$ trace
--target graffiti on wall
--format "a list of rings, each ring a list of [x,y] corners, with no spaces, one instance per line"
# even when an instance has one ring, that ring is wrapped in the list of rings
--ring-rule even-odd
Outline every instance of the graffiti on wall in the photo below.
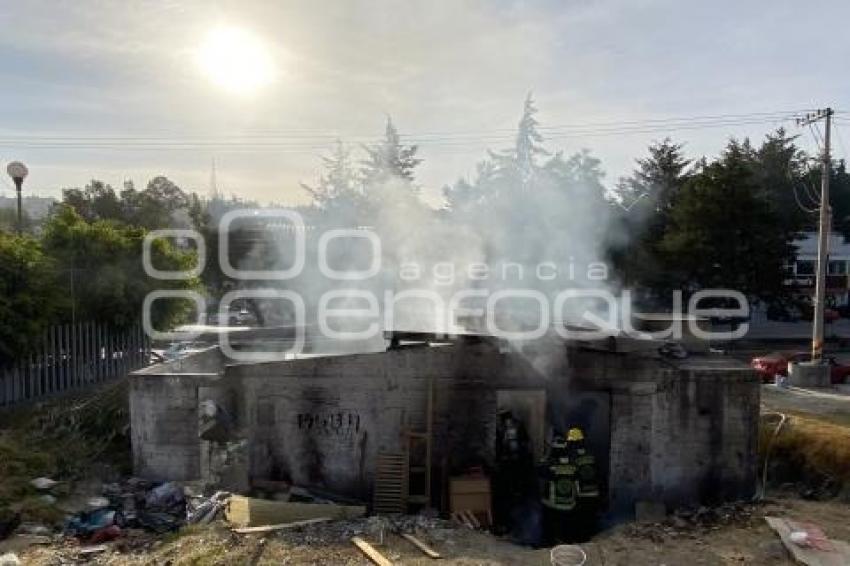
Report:
[[[297,425],[299,430],[307,433],[332,436],[350,436],[355,435],[360,432],[360,415],[354,411],[341,410],[339,411],[334,411],[315,413],[301,413],[297,414]]]

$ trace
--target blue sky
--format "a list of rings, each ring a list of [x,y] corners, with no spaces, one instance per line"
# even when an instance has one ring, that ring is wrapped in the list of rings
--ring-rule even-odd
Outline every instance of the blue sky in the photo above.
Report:
[[[507,147],[527,91],[534,91],[543,126],[792,110],[827,105],[850,109],[850,85],[845,72],[850,55],[849,2],[626,0],[367,2],[120,2],[85,0],[74,2],[7,2],[0,6],[0,141],[0,162],[21,158],[31,167],[27,191],[58,197],[61,187],[81,185],[95,177],[119,186],[126,177],[141,185],[154,175],[166,174],[186,189],[208,191],[211,160],[215,158],[220,188],[253,198],[293,204],[306,198],[298,183],[315,179],[323,150],[337,136],[357,148],[359,143],[381,134],[386,115],[392,115],[402,133],[422,140],[419,178],[425,197],[436,203],[442,185],[472,171],[487,149]],[[196,53],[209,31],[223,26],[239,29],[260,41],[274,65],[274,80],[256,91],[238,96],[214,85],[199,69]],[[588,147],[603,161],[609,186],[628,171],[650,142],[665,136],[664,132],[564,137],[548,145],[569,152]],[[668,132],[695,156],[716,153],[730,135],[759,137],[782,122]],[[79,149],[80,138],[152,139],[147,148],[111,143],[97,148]],[[210,147],[216,139],[274,139],[286,147]],[[201,140],[177,149],[174,140]],[[10,194],[9,184],[0,184],[0,193]]]

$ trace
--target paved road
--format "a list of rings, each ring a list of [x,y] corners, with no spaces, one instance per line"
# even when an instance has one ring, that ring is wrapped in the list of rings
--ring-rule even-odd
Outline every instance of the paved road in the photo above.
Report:
[[[780,412],[805,413],[839,424],[850,426],[850,385],[842,385],[826,390],[815,390],[796,388],[781,388],[774,385],[765,385],[762,389],[762,403],[766,409]]]
[[[812,323],[806,321],[790,322],[764,321],[762,322],[751,322],[745,339],[789,339],[793,338],[806,339],[811,339],[812,333]],[[850,338],[850,319],[842,319],[825,325],[825,335],[828,337]]]

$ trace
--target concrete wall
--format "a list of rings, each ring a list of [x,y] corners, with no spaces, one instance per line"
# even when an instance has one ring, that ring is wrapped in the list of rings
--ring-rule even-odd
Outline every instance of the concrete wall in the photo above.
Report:
[[[450,468],[457,469],[492,461],[497,410],[496,386],[504,370],[503,359],[490,345],[467,347],[414,347],[380,353],[298,360],[281,364],[264,364],[229,368],[225,379],[239,394],[238,425],[251,446],[251,472],[253,476],[288,479],[302,485],[319,485],[331,490],[367,498],[373,481],[373,464],[379,451],[402,451],[405,430],[424,430],[429,380],[434,379],[434,463],[441,463],[446,456]],[[528,387],[530,380],[524,379],[512,383],[511,387]]]
[[[379,451],[400,451],[405,430],[424,430],[428,382],[435,385],[434,465],[446,463],[451,471],[493,462],[498,390],[521,389],[546,390],[548,420],[560,428],[580,424],[586,428],[603,470],[608,470],[610,505],[615,512],[630,513],[636,500],[655,499],[673,505],[751,496],[755,487],[759,383],[752,371],[725,361],[676,365],[639,354],[616,354],[563,348],[519,356],[500,353],[494,344],[469,342],[447,346],[406,348],[380,353],[311,358],[278,363],[227,366],[223,374],[136,375],[131,382],[134,458],[137,474],[165,479],[191,479],[202,475],[200,443],[197,438],[197,404],[207,397],[232,400],[237,437],[247,441],[250,477],[288,480],[366,499],[371,491],[374,462]]]
[[[216,348],[177,361],[153,366],[132,373],[130,377],[130,405],[131,439],[133,453],[134,473],[140,476],[158,480],[190,480],[200,478],[200,446],[198,436],[198,389],[202,384],[213,382],[221,377],[222,357]]]
[[[760,381],[751,369],[735,361],[712,358],[694,358],[678,363],[610,355],[602,360],[586,353],[574,352],[571,358],[573,372],[581,378],[583,387],[607,389],[611,395],[611,439],[609,455],[609,503],[613,511],[630,515],[636,500],[662,501],[669,506],[704,503],[751,497],[754,492],[757,468],[758,419],[760,400]]]

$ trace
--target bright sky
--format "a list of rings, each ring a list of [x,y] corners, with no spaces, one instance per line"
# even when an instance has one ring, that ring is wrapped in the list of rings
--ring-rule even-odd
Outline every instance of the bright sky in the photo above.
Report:
[[[381,135],[386,115],[391,115],[402,133],[422,142],[419,181],[428,200],[437,201],[441,186],[471,172],[487,150],[509,147],[525,94],[533,90],[544,126],[780,111],[827,106],[850,110],[848,2],[628,0],[560,0],[520,2],[482,0],[331,2],[217,2],[201,1],[123,2],[84,0],[76,2],[4,2],[0,8],[0,161],[24,160],[31,171],[24,190],[58,197],[62,186],[81,186],[94,176],[119,187],[126,177],[143,185],[152,175],[165,174],[184,188],[208,192],[211,160],[216,160],[219,189],[264,201],[294,203],[306,199],[297,182],[315,180],[323,151],[338,137],[355,145]],[[665,132],[566,134],[563,128],[548,147],[569,152],[588,146],[603,161],[609,185],[631,170],[634,159]],[[670,131],[694,156],[716,153],[730,135],[758,137],[781,122]],[[0,193],[10,195],[10,183],[4,183]]]

